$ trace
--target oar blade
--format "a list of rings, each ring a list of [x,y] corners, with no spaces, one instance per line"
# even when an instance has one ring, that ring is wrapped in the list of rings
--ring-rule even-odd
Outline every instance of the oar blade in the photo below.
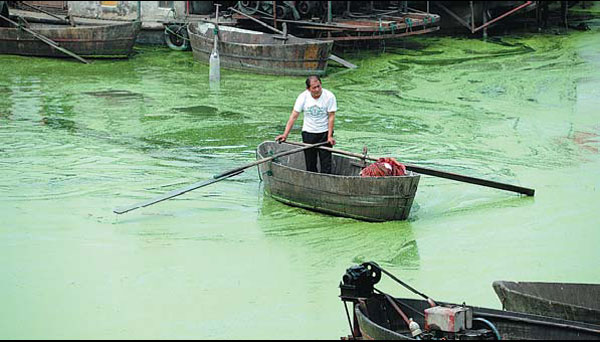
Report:
[[[114,213],[118,214],[122,214],[141,208],[164,201],[171,198],[178,196],[193,190],[215,183],[227,178],[229,178],[243,173],[243,170],[238,172],[234,173],[223,177],[210,179],[205,181],[195,183],[188,186],[187,187],[169,192],[162,195],[153,199],[141,202],[125,207],[120,207],[113,210]]]
[[[142,202],[126,207],[114,209],[113,212],[117,214],[122,214],[133,210],[151,205],[177,196],[204,186],[238,175],[246,169],[272,160],[276,158],[291,154],[300,152],[309,149],[325,145],[327,142],[318,143],[304,146],[300,148],[279,153],[274,155],[234,169],[230,170],[218,175],[214,176],[213,179],[193,184],[182,189],[172,191],[154,199]]]
[[[534,196],[536,190],[510,184],[473,177],[437,170],[417,166],[411,165],[406,165],[406,169],[418,173],[437,177],[444,178],[467,183],[494,188],[502,190],[514,192],[529,196]]]

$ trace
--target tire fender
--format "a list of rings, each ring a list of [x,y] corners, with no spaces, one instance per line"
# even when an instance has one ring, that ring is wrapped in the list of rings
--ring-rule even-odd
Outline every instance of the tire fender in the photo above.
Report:
[[[165,41],[168,47],[174,50],[180,51],[189,50],[190,48],[189,36],[187,30],[187,25],[172,24],[167,26],[166,27],[164,33],[165,37]]]

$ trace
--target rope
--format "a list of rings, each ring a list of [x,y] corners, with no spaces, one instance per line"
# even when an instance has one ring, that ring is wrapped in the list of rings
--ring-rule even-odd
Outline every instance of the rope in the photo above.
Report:
[[[173,19],[176,20],[177,20],[177,16],[175,8],[172,8],[166,13],[164,21],[167,22],[168,22],[168,18],[170,13],[173,12]]]
[[[190,39],[185,37],[174,31],[169,28],[169,26],[166,26],[165,31],[166,31],[175,36],[186,41],[190,41]],[[190,24],[188,23],[181,27],[184,28],[184,26],[187,30],[187,26]]]

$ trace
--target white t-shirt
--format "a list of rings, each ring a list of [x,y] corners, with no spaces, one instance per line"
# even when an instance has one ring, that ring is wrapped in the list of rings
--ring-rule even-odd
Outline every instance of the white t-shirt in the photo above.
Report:
[[[325,89],[322,89],[322,94],[318,99],[314,99],[311,94],[310,91],[306,90],[299,95],[295,103],[294,108],[295,112],[304,112],[303,126],[302,130],[311,133],[322,133],[328,131],[328,122],[329,112],[337,112],[337,102],[333,93]]]

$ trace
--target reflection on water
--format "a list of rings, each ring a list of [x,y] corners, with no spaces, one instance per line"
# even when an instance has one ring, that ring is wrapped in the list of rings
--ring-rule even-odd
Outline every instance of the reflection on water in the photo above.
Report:
[[[126,90],[107,90],[105,91],[98,91],[86,92],[82,93],[85,94],[110,100],[122,98],[130,99],[134,99],[143,98],[143,94],[133,92]]]
[[[280,240],[310,249],[310,255],[318,255],[318,261],[315,266],[328,263],[333,259],[346,260],[356,263],[375,260],[382,265],[397,267],[403,269],[418,269],[419,263],[419,256],[416,242],[413,235],[410,222],[403,222],[369,223],[353,219],[332,216],[282,204],[265,194],[260,200],[260,209],[258,219],[258,223],[265,235],[271,239]]]

